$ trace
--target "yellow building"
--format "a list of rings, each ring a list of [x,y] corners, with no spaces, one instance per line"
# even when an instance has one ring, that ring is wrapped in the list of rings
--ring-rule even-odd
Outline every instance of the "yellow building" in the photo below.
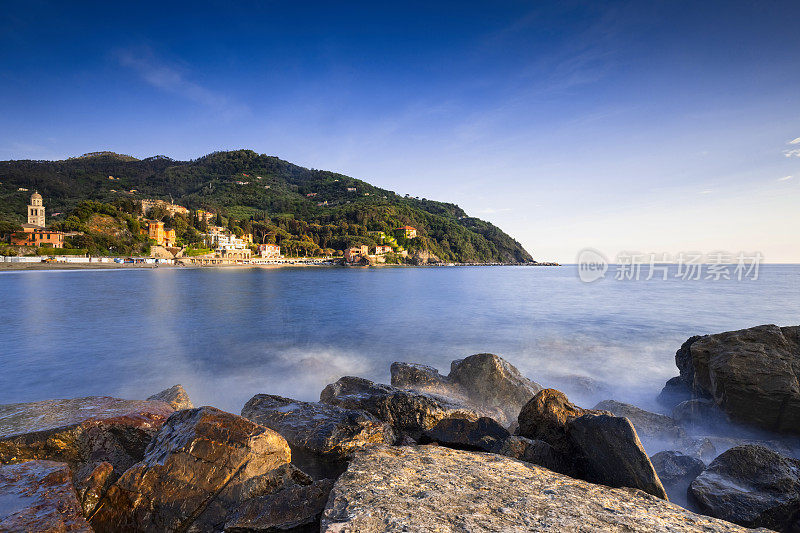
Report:
[[[176,238],[175,229],[165,229],[163,221],[150,221],[148,224],[148,237],[156,242],[159,246],[171,247],[175,245]]]

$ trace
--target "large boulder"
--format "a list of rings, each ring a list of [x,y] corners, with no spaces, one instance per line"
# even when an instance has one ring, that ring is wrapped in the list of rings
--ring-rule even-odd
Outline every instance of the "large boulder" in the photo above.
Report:
[[[692,398],[692,392],[680,375],[668,380],[656,399],[659,404],[670,410],[680,403]]]
[[[5,463],[36,459],[44,459],[67,462],[73,470],[77,479],[89,474],[101,462],[109,462],[117,472],[122,472],[143,458],[146,447],[167,418],[173,413],[173,407],[161,401],[134,401],[108,397],[87,397],[83,398],[0,405],[0,462]]]
[[[388,423],[399,437],[405,434],[415,439],[419,439],[425,431],[431,429],[440,421],[446,418],[461,418],[475,421],[483,415],[469,407],[450,398],[432,394],[400,389],[392,386],[378,384],[362,378],[346,376],[325,387],[320,396],[321,402],[345,408],[365,411]]]
[[[675,451],[662,451],[651,456],[650,460],[671,501],[684,507],[688,507],[687,493],[689,485],[705,468],[705,463],[700,459]]]
[[[0,531],[9,532],[49,533],[54,532],[91,532],[92,530],[82,513],[72,482],[72,476],[69,466],[65,463],[43,460],[36,460],[10,465],[0,465]]]
[[[355,449],[369,444],[393,444],[395,439],[394,433],[389,425],[364,411],[349,409],[322,403],[304,402],[274,395],[260,394],[250,399],[242,409],[241,415],[282,435],[291,446],[293,462],[316,477],[335,476],[346,466],[346,460]]]
[[[545,441],[539,440],[532,440],[527,438],[514,435],[507,438],[496,451],[496,453],[541,466],[555,472],[563,472],[568,471],[570,467],[566,462],[566,458]]]
[[[594,410],[600,410],[607,411],[618,417],[627,418],[633,424],[637,434],[646,448],[657,449],[671,448],[686,437],[686,432],[674,419],[665,415],[649,412],[633,405],[612,400],[606,400],[595,405]]]
[[[656,532],[671,531],[712,533],[746,531],[734,524],[695,514],[637,490],[611,488],[569,478],[540,467],[498,455],[470,452],[430,446],[412,446],[394,447],[378,446],[357,452],[347,471],[336,481],[324,512],[320,531],[327,533],[367,533],[413,531],[520,531],[543,532],[584,531],[617,531]]]
[[[424,432],[420,442],[435,442],[442,445],[460,449],[491,452],[497,450],[510,435],[508,431],[495,420],[488,417],[482,417],[476,420],[460,418],[447,418],[440,421],[432,428]]]
[[[606,414],[593,414],[589,413],[569,422],[567,427],[569,440],[575,453],[575,458],[581,478],[591,482],[600,483],[614,487],[626,487],[637,488],[655,496],[667,499],[667,494],[639,440],[635,429],[628,419]]]
[[[507,427],[515,420],[520,410],[542,387],[522,375],[517,368],[497,355],[482,353],[451,362],[451,369],[448,376],[441,376],[437,370],[429,366],[394,362],[391,367],[391,383],[394,387],[447,396],[455,398],[458,402],[470,404],[476,409],[485,413]]]
[[[90,520],[97,531],[139,530],[180,531],[217,531],[223,528],[227,516],[242,499],[253,482],[291,461],[291,453],[287,442],[276,432],[241,417],[210,407],[178,411],[171,416],[147,449],[144,459],[124,473],[109,489]]]
[[[703,513],[748,527],[764,527],[781,531],[788,531],[798,517],[796,513],[800,512],[800,461],[780,455],[762,446],[745,445],[733,448],[719,455],[690,485],[690,493]]]
[[[521,410],[518,416],[518,427],[514,434],[534,440],[543,440],[564,454],[569,451],[569,443],[567,437],[567,422],[591,412],[569,402],[567,396],[560,391],[553,389],[543,389],[532,398]],[[593,413],[600,414],[600,410]]]
[[[681,377],[696,395],[707,395],[734,420],[754,425],[766,430],[799,434],[800,427],[800,326],[780,327],[773,325],[764,325],[746,329],[690,338],[676,354],[676,363],[680,369]]]
[[[175,410],[190,409],[194,407],[187,392],[179,383],[147,398],[147,400],[154,400],[166,402]]]

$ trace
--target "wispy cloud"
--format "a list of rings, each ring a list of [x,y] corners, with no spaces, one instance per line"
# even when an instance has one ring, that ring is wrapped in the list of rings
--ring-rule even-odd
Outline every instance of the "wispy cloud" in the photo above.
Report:
[[[226,96],[188,79],[185,69],[158,59],[149,47],[137,47],[119,50],[114,54],[120,65],[132,69],[147,83],[156,88],[179,96],[185,99],[201,105],[218,114],[225,119],[232,119],[248,113],[249,109],[244,105],[236,102]]]
[[[790,143],[787,144],[797,145],[795,144],[800,144],[800,137],[797,138],[793,140],[788,142]]]
[[[784,153],[785,157],[789,158],[794,157],[800,157],[800,148],[796,149],[785,150]]]
[[[793,178],[793,175],[788,175],[777,179],[777,181],[787,181]]]

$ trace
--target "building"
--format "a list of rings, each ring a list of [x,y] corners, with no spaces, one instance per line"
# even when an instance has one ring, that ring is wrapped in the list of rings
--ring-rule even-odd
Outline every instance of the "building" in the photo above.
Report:
[[[384,254],[392,252],[392,247],[387,245],[379,245],[375,247],[375,255],[384,255]]]
[[[356,188],[354,187],[348,187],[345,189],[349,192],[356,192]]]
[[[412,239],[417,237],[417,232],[416,228],[407,225],[396,229],[395,231],[398,233],[402,233],[407,239]]]
[[[45,222],[45,210],[42,197],[36,190],[31,196],[30,202],[27,208],[27,223],[22,225],[23,231],[12,235],[11,238],[11,244],[21,246],[41,246],[57,248],[63,248],[64,233],[57,231],[47,230]]]
[[[280,246],[273,244],[259,244],[258,249],[259,253],[262,258],[269,258],[276,259],[282,257],[280,251]]]
[[[36,190],[31,196],[30,202],[27,208],[27,224],[41,228],[45,228],[45,208],[43,205],[43,200],[41,195]]]
[[[364,257],[368,257],[368,246],[364,245],[347,248],[344,252],[344,257],[346,262],[355,262],[359,261]]]
[[[173,218],[176,214],[189,215],[189,210],[185,207],[162,200],[152,199],[141,199],[142,213],[146,215],[149,210],[155,207],[163,207]],[[130,191],[135,193],[135,190]]]
[[[164,223],[161,221],[149,221],[147,230],[148,238],[153,239],[159,246],[171,247],[175,246],[176,236],[174,229],[165,229]]]
[[[202,221],[206,223],[211,223],[216,215],[214,213],[202,210],[198,210],[196,211],[198,219],[198,220]]]

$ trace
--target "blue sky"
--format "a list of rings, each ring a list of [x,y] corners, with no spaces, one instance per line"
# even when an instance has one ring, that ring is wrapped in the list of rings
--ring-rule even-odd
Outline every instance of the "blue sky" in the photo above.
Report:
[[[404,194],[456,202],[473,215],[490,220],[518,239],[539,259],[572,262],[581,248],[593,246],[613,258],[618,252],[761,251],[768,261],[800,262],[800,5],[796,2],[516,2],[363,3],[261,2],[26,2],[4,1],[0,24],[0,159],[59,159],[91,151],[110,150],[142,157],[159,154],[187,160],[220,149],[249,148],[310,167],[339,171]]]

